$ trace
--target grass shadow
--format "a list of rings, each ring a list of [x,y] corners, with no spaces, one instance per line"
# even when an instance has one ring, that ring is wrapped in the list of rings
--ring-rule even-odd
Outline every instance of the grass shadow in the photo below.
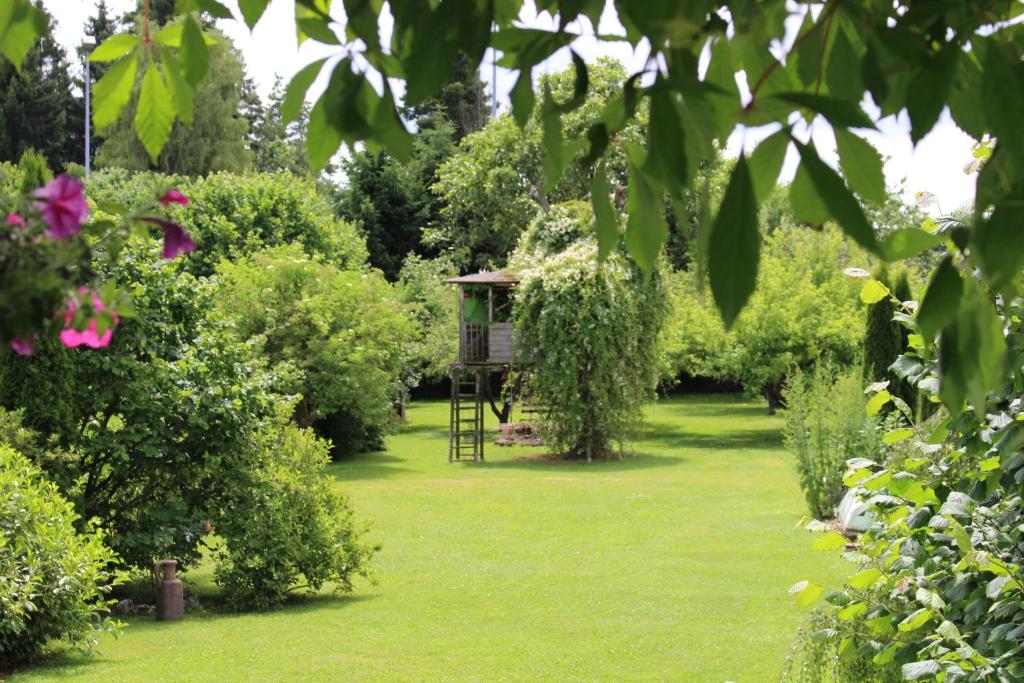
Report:
[[[685,430],[670,422],[647,421],[642,429],[641,442],[663,448],[697,449],[712,450],[731,450],[754,449],[776,450],[783,447],[783,437],[780,429],[772,427],[740,430],[732,429],[726,432],[712,433],[704,433]]]
[[[407,460],[384,451],[370,452],[355,454],[329,464],[326,469],[326,473],[338,481],[353,481],[371,479],[386,479],[407,472],[414,471],[410,468],[401,466]]]
[[[481,463],[474,463],[473,466],[489,469],[530,469],[542,471],[585,473],[591,472],[595,473],[620,472],[672,466],[684,463],[688,460],[680,456],[639,452],[626,454],[620,458],[597,459],[589,463],[584,459],[567,459],[559,456],[533,455],[500,460],[486,460]]]

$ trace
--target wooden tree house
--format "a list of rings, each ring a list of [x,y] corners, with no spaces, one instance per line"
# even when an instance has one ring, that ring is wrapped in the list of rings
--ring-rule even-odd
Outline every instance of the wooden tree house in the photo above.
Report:
[[[513,338],[514,325],[511,320],[512,292],[518,281],[513,275],[502,272],[482,272],[475,274],[444,280],[459,287],[460,293],[459,358],[450,366],[451,389],[449,462],[468,460],[477,461],[484,459],[484,405],[489,372],[504,371],[519,363]]]

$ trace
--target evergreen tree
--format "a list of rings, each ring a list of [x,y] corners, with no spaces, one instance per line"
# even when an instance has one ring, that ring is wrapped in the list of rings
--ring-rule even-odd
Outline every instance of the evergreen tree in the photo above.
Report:
[[[422,228],[436,218],[440,209],[440,198],[429,189],[436,181],[438,168],[455,150],[454,127],[438,108],[429,115],[421,118],[419,129],[414,139],[412,157],[409,163],[403,165],[384,153],[358,152],[343,162],[347,183],[336,195],[337,211],[341,217],[359,226],[367,241],[370,263],[382,270],[390,280],[396,279],[406,257],[410,253],[425,254],[421,241]]]
[[[305,144],[305,135],[309,111],[308,104],[304,106],[297,121],[285,125],[281,113],[284,96],[284,87],[279,77],[275,81],[267,103],[263,103],[250,79],[246,79],[243,86],[241,115],[249,122],[248,144],[253,157],[253,169],[260,172],[273,172],[284,170],[300,176],[312,175]]]
[[[69,161],[80,161],[83,157],[84,142],[82,104],[74,92],[74,84],[65,52],[53,35],[53,21],[47,12],[48,21],[47,28],[27,55],[19,73],[8,60],[0,60],[0,161],[17,162],[25,150],[34,149],[43,155],[51,168],[60,169]],[[45,12],[41,3],[37,0],[36,7]]]
[[[435,111],[439,108],[455,127],[455,141],[459,141],[468,134],[481,130],[488,120],[489,102],[484,83],[466,55],[459,53],[452,79],[445,85],[437,96],[407,110],[407,115],[418,120],[435,115]]]
[[[890,380],[889,392],[905,400],[913,409],[917,403],[917,393],[915,388],[889,370],[889,366],[905,351],[909,332],[892,318],[897,311],[897,306],[887,298],[868,306],[866,329],[864,341],[863,369],[865,382],[872,382]],[[884,264],[874,276],[876,280],[886,285],[897,299],[904,301],[912,298],[908,273],[904,270],[900,271],[893,283],[887,268]]]

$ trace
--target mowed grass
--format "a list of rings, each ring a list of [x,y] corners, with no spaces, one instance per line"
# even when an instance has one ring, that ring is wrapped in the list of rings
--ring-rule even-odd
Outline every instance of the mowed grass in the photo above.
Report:
[[[780,436],[781,418],[768,416],[763,406],[730,396],[665,399],[648,409],[648,420],[631,458],[590,464],[523,459],[544,449],[489,447],[485,464],[447,464],[447,403],[433,402],[412,405],[407,426],[390,439],[388,452],[360,455],[329,470],[384,548],[375,561],[377,585],[361,584],[353,596],[319,596],[269,613],[237,615],[209,610],[173,624],[134,618],[119,640],[104,637],[99,653],[89,659],[68,653],[14,676],[14,681],[70,679],[115,681],[356,680],[450,681],[571,680],[774,681],[803,612],[786,592],[791,584],[805,578],[836,584],[846,567],[836,556],[810,550],[811,536],[795,527],[805,507]]]

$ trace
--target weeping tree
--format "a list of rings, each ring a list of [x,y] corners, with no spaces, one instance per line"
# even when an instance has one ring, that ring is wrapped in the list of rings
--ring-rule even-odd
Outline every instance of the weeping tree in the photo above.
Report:
[[[642,405],[652,397],[657,380],[657,338],[669,308],[660,273],[643,274],[618,246],[604,260],[597,259],[598,247],[591,229],[593,218],[588,204],[572,202],[556,206],[536,219],[524,234],[510,263],[521,279],[514,306],[517,340],[523,354],[533,361],[526,390],[547,409],[542,427],[546,441],[562,454],[590,459],[609,455],[617,445],[619,451],[642,419]]]

